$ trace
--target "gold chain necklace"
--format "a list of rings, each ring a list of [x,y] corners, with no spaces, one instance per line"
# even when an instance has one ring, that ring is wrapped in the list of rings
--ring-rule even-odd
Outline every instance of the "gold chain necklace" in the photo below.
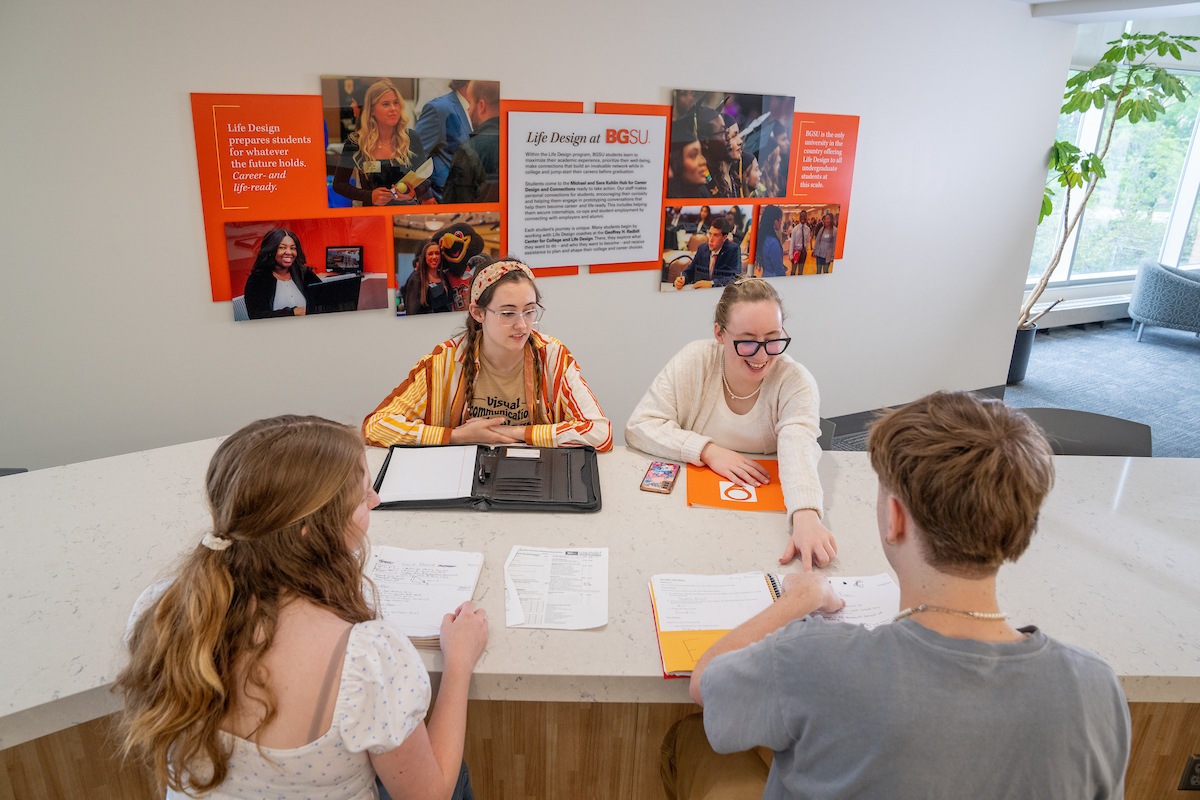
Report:
[[[753,398],[761,391],[762,385],[761,381],[756,389],[747,395],[743,396],[736,395],[732,390],[726,378],[724,365],[724,361],[722,358],[721,367],[721,375],[723,384],[725,389],[731,398],[739,401]]]
[[[982,620],[1004,620],[1008,619],[1008,614],[1003,612],[985,612],[951,609],[922,603],[917,606],[904,609],[894,617],[893,622],[906,618],[918,613],[927,612],[936,612]]]

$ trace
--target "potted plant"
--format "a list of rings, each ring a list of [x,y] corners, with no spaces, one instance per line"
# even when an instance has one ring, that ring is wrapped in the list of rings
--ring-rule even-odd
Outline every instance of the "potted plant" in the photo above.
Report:
[[[1098,151],[1085,153],[1072,142],[1056,140],[1049,151],[1049,175],[1041,204],[1039,226],[1054,212],[1055,184],[1062,189],[1062,222],[1051,257],[1041,276],[1022,304],[1017,325],[1017,335],[1007,383],[1012,384],[1024,379],[1038,320],[1062,299],[1035,315],[1033,308],[1044,292],[1098,182],[1105,177],[1104,161],[1108,154],[1115,126],[1123,120],[1128,124],[1153,121],[1163,112],[1165,102],[1185,100],[1189,93],[1185,85],[1157,63],[1166,58],[1181,60],[1183,51],[1197,52],[1190,43],[1200,37],[1159,33],[1125,33],[1118,39],[1108,42],[1109,48],[1093,67],[1070,77],[1066,85],[1061,113],[1085,112],[1094,106],[1105,113]]]

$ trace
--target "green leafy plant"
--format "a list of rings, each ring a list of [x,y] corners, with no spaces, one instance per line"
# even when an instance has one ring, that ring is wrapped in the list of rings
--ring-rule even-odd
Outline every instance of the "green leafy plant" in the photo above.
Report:
[[[1116,125],[1124,119],[1126,125],[1154,120],[1165,111],[1164,103],[1185,100],[1190,92],[1181,80],[1156,63],[1166,58],[1181,60],[1183,52],[1197,52],[1189,42],[1200,40],[1198,36],[1159,34],[1127,33],[1108,43],[1110,47],[1091,69],[1073,75],[1066,83],[1062,113],[1085,112],[1094,107],[1105,111],[1100,149],[1086,153],[1073,143],[1061,140],[1054,142],[1049,151],[1049,176],[1042,200],[1039,225],[1054,212],[1055,184],[1062,190],[1062,225],[1048,265],[1021,307],[1017,328],[1030,328],[1049,308],[1033,316],[1032,309],[1044,292],[1096,186],[1106,176],[1104,164]],[[1072,204],[1079,191],[1083,196]]]

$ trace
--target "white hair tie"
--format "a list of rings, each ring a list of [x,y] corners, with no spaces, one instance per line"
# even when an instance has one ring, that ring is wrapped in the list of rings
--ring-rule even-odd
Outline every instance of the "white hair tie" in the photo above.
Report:
[[[201,544],[211,550],[216,551],[224,551],[234,543],[232,539],[217,536],[211,532],[207,532],[202,539]]]

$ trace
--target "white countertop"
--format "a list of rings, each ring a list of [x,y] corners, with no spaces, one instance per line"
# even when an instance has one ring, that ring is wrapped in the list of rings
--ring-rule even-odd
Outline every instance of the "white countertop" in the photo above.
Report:
[[[650,575],[660,572],[732,572],[774,568],[787,539],[783,515],[686,508],[685,477],[667,497],[637,489],[650,458],[619,447],[599,457],[604,509],[596,514],[528,514],[464,511],[376,511],[371,514],[371,541],[413,548],[462,548],[486,554],[477,597],[492,619],[491,641],[472,682],[471,698],[544,701],[688,702],[686,681],[662,679],[646,588]],[[204,471],[219,438],[1,478],[0,483],[0,632],[0,749],[109,713],[120,705],[108,689],[124,658],[121,639],[129,609],[143,588],[169,572],[175,559],[199,541],[208,523],[202,488]],[[1200,460],[1058,457],[1058,478],[1032,545],[1020,562],[1000,570],[1001,603],[1017,625],[1035,624],[1054,637],[1090,649],[1114,666],[1131,701],[1200,703]],[[503,627],[502,567],[512,544],[535,546],[606,546],[610,548],[610,624],[592,631],[517,630]],[[829,524],[838,537],[839,556],[830,573],[860,575],[889,571],[878,542],[874,509],[876,484],[865,453],[824,453],[821,464]],[[370,448],[367,460],[376,471],[386,451]],[[431,672],[441,671],[439,652],[424,655]]]

